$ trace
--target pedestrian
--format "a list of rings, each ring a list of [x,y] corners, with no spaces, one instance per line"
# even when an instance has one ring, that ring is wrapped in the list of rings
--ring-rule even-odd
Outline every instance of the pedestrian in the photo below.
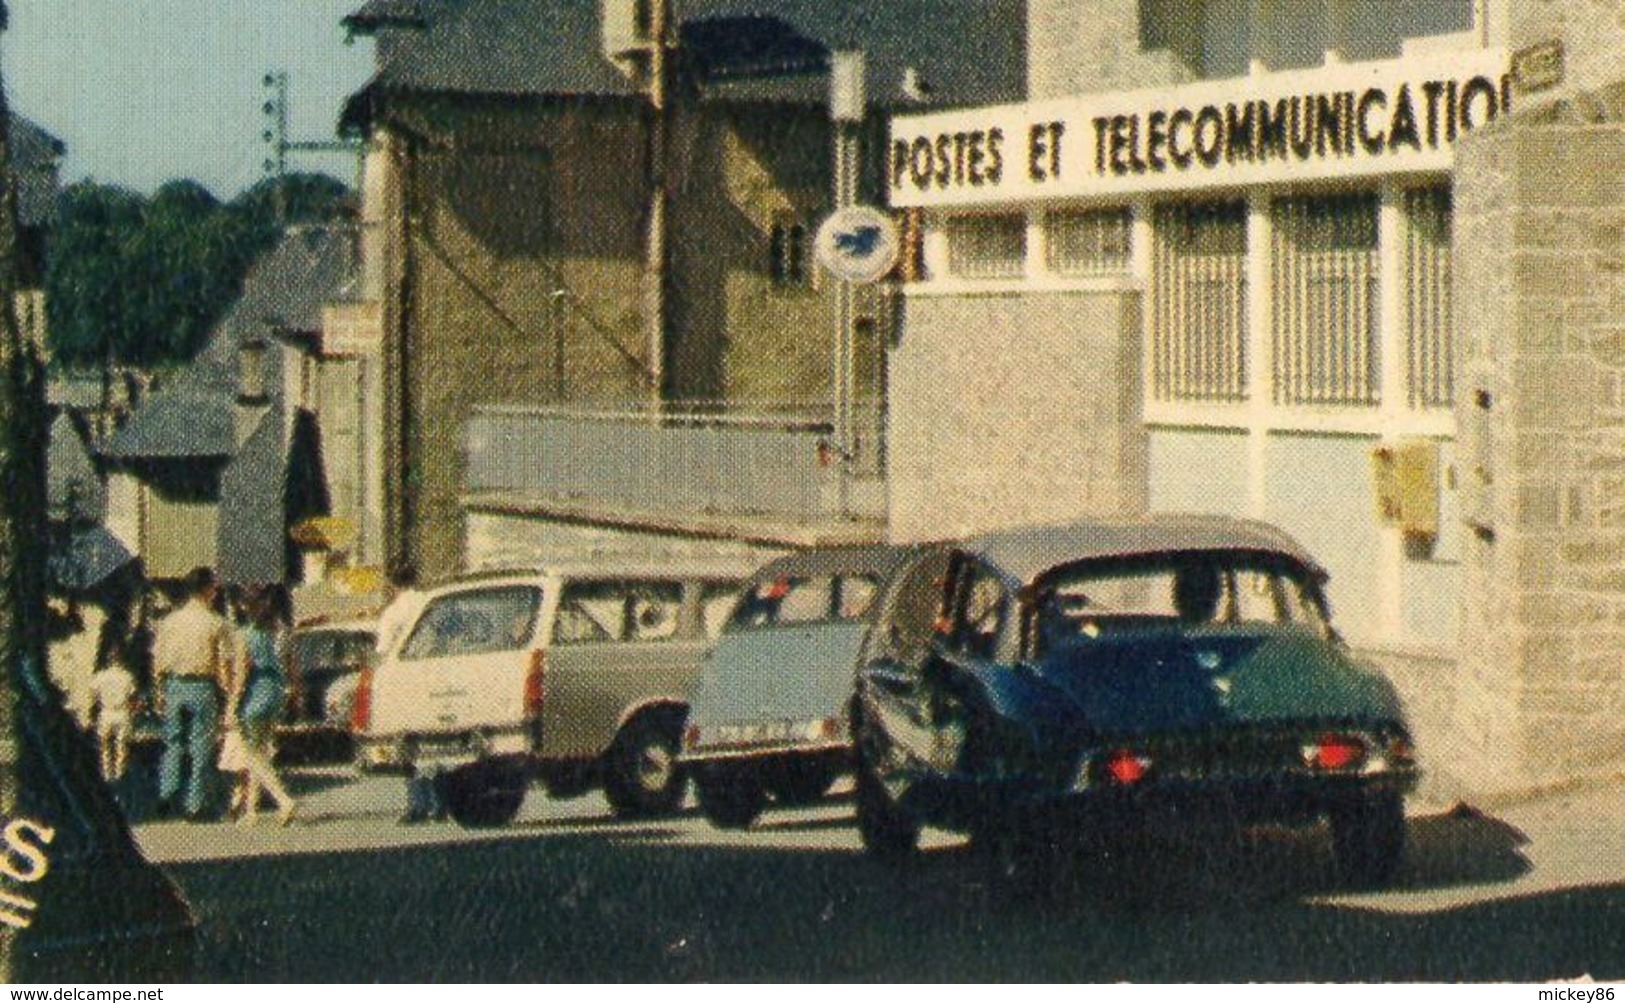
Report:
[[[186,578],[187,602],[159,621],[154,642],[155,692],[163,722],[164,750],[160,768],[159,813],[170,814],[182,808],[189,820],[200,821],[209,803],[209,776],[214,767],[223,693],[229,692],[237,658],[231,628],[214,608],[219,589],[214,573],[207,566],[194,569]]]
[[[49,675],[62,694],[63,705],[78,726],[87,731],[91,729],[91,678],[94,672],[97,641],[105,616],[95,604],[82,604],[75,597],[54,602],[47,622],[48,662]]]
[[[135,678],[129,667],[129,632],[126,621],[114,614],[104,622],[97,648],[95,673],[90,683],[91,713],[94,720],[102,776],[111,783],[121,779],[127,767],[134,702],[137,686]]]
[[[275,772],[273,761],[275,753],[274,730],[286,707],[288,685],[278,652],[279,635],[285,626],[284,606],[272,591],[262,591],[245,601],[247,620],[242,633],[246,669],[230,703],[234,713],[234,726],[240,745],[229,758],[223,748],[223,769],[227,761],[240,766],[243,776],[238,822],[256,822],[262,794],[268,793],[277,804],[277,821],[286,826],[292,819],[297,805]]]

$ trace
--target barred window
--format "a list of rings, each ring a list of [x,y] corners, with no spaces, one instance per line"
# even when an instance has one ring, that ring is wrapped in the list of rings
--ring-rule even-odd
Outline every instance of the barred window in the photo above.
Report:
[[[946,228],[949,256],[949,270],[953,275],[966,278],[1019,278],[1024,274],[1026,250],[1026,219],[1019,215],[973,215],[958,217],[948,221]]]
[[[1404,305],[1407,364],[1408,403],[1413,408],[1447,408],[1453,404],[1452,240],[1452,194],[1448,186],[1406,190],[1403,201],[1405,220]]]
[[[1132,214],[1126,207],[1102,210],[1066,210],[1050,212],[1046,218],[1048,268],[1057,274],[1079,276],[1118,274],[1129,270]]]
[[[1153,219],[1154,240],[1152,294],[1151,386],[1155,399],[1167,401],[1239,401],[1245,398],[1247,382],[1246,336],[1247,326],[1247,206],[1242,200],[1206,203],[1179,203],[1157,206]]]
[[[1359,406],[1374,405],[1379,399],[1380,361],[1378,350],[1379,284],[1377,265],[1378,199],[1374,192],[1342,195],[1280,198],[1272,203],[1272,338],[1274,400],[1277,404]]]

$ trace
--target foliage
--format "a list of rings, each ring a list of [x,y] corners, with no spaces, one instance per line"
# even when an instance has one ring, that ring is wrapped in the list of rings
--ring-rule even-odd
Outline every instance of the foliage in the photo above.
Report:
[[[113,186],[83,181],[64,190],[49,246],[45,287],[52,356],[68,365],[97,364],[110,356],[118,362],[147,366],[185,361],[201,347],[215,323],[238,295],[248,266],[275,241],[280,230],[279,201],[287,223],[332,219],[347,207],[350,193],[340,182],[321,174],[293,174],[280,179],[265,179],[224,204],[204,187],[190,180],[168,181],[149,197]]]

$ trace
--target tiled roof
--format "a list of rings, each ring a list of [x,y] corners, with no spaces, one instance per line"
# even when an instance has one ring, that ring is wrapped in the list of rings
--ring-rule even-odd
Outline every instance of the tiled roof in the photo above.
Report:
[[[206,345],[181,374],[151,396],[110,441],[103,454],[116,459],[145,459],[231,456],[235,452],[234,419],[239,344],[254,337],[270,342],[282,331],[305,333],[319,331],[322,305],[337,298],[350,281],[354,270],[351,234],[340,228],[309,227],[290,230],[248,273],[241,296],[217,326]],[[267,352],[266,386],[275,405],[281,390],[280,352]]]
[[[825,88],[818,82],[820,55],[835,50],[865,51],[871,103],[883,106],[905,102],[902,85],[910,70],[929,87],[933,104],[967,104],[1020,99],[1025,87],[1025,0],[675,0],[675,14],[683,24],[680,34],[702,85],[738,81],[738,94],[767,93],[777,100],[824,101]],[[495,96],[570,97],[631,95],[634,86],[601,52],[598,0],[465,0],[425,30],[401,44],[364,90],[353,97],[345,112],[344,125],[363,124],[373,113],[376,102],[395,94],[431,92]],[[811,84],[761,92],[761,76],[812,77]],[[729,96],[728,87],[716,87],[709,96]]]
[[[14,173],[17,183],[17,200],[19,220],[23,226],[42,226],[55,219],[58,190],[58,163],[66,148],[61,141],[21,116],[12,113],[9,132]]]

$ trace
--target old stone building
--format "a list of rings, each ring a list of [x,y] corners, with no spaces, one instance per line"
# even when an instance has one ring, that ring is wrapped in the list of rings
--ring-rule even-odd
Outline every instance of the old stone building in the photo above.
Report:
[[[881,441],[884,343],[892,330],[893,303],[877,294],[859,302],[853,361],[858,432],[837,477],[829,458],[836,288],[813,266],[811,236],[832,203],[834,157],[827,101],[831,51],[862,50],[869,56],[868,150],[858,187],[865,200],[879,199],[882,112],[903,105],[1014,99],[1025,85],[1023,4],[1000,0],[904,0],[874,6],[791,0],[749,4],[706,0],[674,2],[662,46],[651,43],[654,5],[593,0],[373,0],[346,21],[352,32],[377,38],[379,70],[346,108],[344,126],[367,138],[363,302],[373,303],[385,354],[383,544],[393,571],[436,577],[504,553],[613,548],[758,547],[884,535]]]
[[[1625,438],[1621,310],[1625,183],[1619,177],[1625,22],[1617,5],[1586,0],[1428,0],[1399,4],[1338,0],[1039,0],[1030,5],[1029,103],[895,117],[887,167],[891,202],[922,214],[924,274],[905,288],[905,320],[891,362],[890,493],[893,534],[907,538],[1073,515],[1192,509],[1264,518],[1289,529],[1327,562],[1335,611],[1350,640],[1391,675],[1409,702],[1435,793],[1490,793],[1556,784],[1625,767]]]

